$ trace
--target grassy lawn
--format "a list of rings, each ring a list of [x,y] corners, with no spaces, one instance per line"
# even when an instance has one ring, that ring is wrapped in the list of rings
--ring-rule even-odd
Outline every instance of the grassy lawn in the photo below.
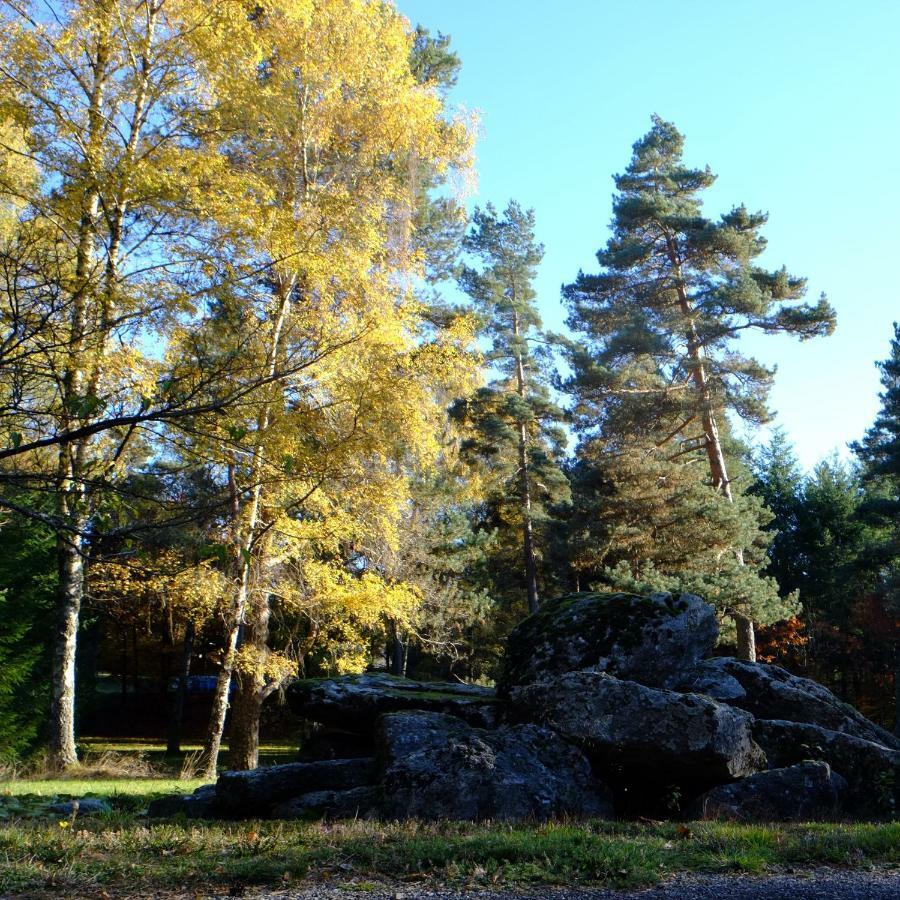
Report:
[[[18,779],[0,782],[0,815],[13,797],[22,802],[28,798],[79,798],[88,796],[132,798],[139,799],[177,792],[190,792],[204,783],[203,779],[182,779],[170,777],[122,778],[88,778],[68,777],[60,779]]]
[[[352,822],[335,824],[280,822],[201,823],[183,821],[149,822],[141,814],[153,793],[192,789],[197,782],[121,779],[106,781],[14,781],[0,784],[0,895],[22,892],[70,895],[198,888],[228,893],[245,885],[289,885],[308,878],[365,888],[375,881],[434,882],[468,886],[579,884],[623,887],[647,885],[679,872],[757,873],[781,867],[845,866],[900,866],[900,823],[873,825],[812,824],[808,825],[738,826],[720,823],[658,824],[596,822],[531,826]],[[109,799],[113,811],[79,821],[47,814],[48,797],[89,793]]]

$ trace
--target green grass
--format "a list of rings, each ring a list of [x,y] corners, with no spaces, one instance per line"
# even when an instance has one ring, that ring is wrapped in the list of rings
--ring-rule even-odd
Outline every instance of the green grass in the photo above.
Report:
[[[118,795],[140,797],[156,796],[167,793],[190,792],[204,783],[203,779],[182,780],[177,778],[137,778],[81,779],[74,777],[61,779],[28,779],[0,780],[0,808],[5,797],[37,797],[41,798],[56,797],[111,796]]]
[[[461,886],[522,886],[548,884],[579,884],[618,887],[649,885],[679,872],[760,873],[784,867],[853,866],[900,866],[900,823],[852,825],[833,824],[742,826],[718,823],[652,824],[601,822],[543,825],[383,823],[359,821],[331,825],[295,822],[200,823],[184,821],[150,822],[140,815],[153,793],[191,789],[195,783],[149,779],[104,781],[7,782],[0,784],[0,804],[6,818],[0,821],[0,894],[69,895],[197,888],[224,893],[243,885],[289,883],[308,878],[355,885],[361,890],[374,881],[448,883]],[[79,793],[82,786],[111,801],[112,813],[74,821],[46,813],[47,797]]]

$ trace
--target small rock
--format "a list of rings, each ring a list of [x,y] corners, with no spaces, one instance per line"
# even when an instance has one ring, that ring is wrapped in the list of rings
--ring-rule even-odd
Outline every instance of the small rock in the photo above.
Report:
[[[808,821],[834,818],[840,811],[840,801],[847,788],[847,782],[824,762],[809,761],[790,767],[771,770],[744,778],[731,784],[718,786],[700,797],[692,811],[695,818],[741,821]]]
[[[315,791],[331,790],[336,791],[371,785],[375,779],[375,767],[373,758],[354,758],[293,763],[263,767],[250,771],[231,771],[220,774],[215,786],[216,802],[224,815],[239,818],[268,815],[275,806],[293,798]]]
[[[343,819],[370,818],[378,811],[382,792],[376,787],[364,786],[341,791],[327,790],[307,793],[283,802],[273,807],[270,814],[273,819]]]
[[[53,804],[48,807],[48,811],[54,814],[69,816],[75,815],[80,816],[92,815],[111,811],[110,805],[102,800],[94,798],[82,798]]]

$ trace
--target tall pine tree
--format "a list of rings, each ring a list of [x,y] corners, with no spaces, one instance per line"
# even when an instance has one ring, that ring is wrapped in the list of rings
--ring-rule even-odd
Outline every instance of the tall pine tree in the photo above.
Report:
[[[563,290],[570,309],[569,325],[584,337],[585,344],[574,352],[572,388],[583,411],[594,406],[598,420],[604,405],[627,396],[644,399],[630,406],[639,421],[651,422],[663,445],[679,446],[678,453],[699,449],[705,453],[713,486],[731,503],[734,494],[720,429],[728,409],[753,423],[767,420],[766,397],[774,372],[736,348],[736,339],[746,330],[793,334],[805,339],[833,331],[835,315],[824,296],[813,306],[802,301],[807,283],[784,270],[769,271],[756,264],[767,243],[760,233],[767,217],[739,206],[715,220],[703,216],[700,194],[716,180],[711,170],[687,167],[682,160],[684,138],[672,124],[654,116],[652,130],[634,145],[632,160],[624,173],[615,177],[612,236],[597,256],[602,271],[591,275],[582,274]],[[738,654],[747,659],[755,657],[753,623],[737,603],[732,613],[738,626]],[[733,547],[739,562],[744,548]]]
[[[474,213],[472,226],[463,248],[482,265],[477,268],[466,266],[461,270],[460,285],[473,301],[482,322],[482,334],[488,345],[486,359],[496,376],[474,396],[455,406],[456,417],[473,428],[466,448],[468,455],[489,465],[494,486],[492,499],[501,519],[521,531],[522,559],[529,612],[539,608],[538,540],[535,534],[546,526],[553,505],[567,499],[570,490],[561,465],[565,445],[564,412],[552,398],[553,354],[537,308],[533,281],[544,250],[534,237],[534,210],[525,210],[515,201],[510,201],[502,215],[490,204]]]

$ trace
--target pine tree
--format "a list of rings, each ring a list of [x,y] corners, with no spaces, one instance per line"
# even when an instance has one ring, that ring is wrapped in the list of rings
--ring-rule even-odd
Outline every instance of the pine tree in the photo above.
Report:
[[[878,364],[881,374],[881,408],[873,425],[859,444],[853,448],[865,466],[865,478],[872,494],[870,501],[864,504],[861,512],[867,520],[883,528],[883,538],[870,546],[866,555],[869,561],[878,568],[880,597],[885,608],[894,620],[895,731],[900,735],[900,323],[894,323],[890,356]]]
[[[494,479],[494,510],[504,523],[521,531],[521,554],[529,612],[539,608],[538,540],[535,534],[546,526],[552,504],[567,499],[569,488],[560,464],[567,437],[562,427],[564,413],[551,397],[552,355],[537,308],[533,281],[544,250],[535,240],[533,210],[526,211],[515,201],[510,201],[501,217],[491,204],[473,214],[473,225],[463,244],[467,252],[481,262],[481,268],[463,267],[459,285],[471,297],[482,320],[482,334],[488,345],[486,360],[497,375],[474,396],[456,405],[455,416],[473,429],[466,451],[489,465]]]
[[[614,432],[611,440],[599,435],[580,443],[572,471],[573,497],[567,537],[571,566],[578,586],[638,591],[659,590],[686,590],[703,595],[722,615],[726,638],[734,640],[729,624],[736,611],[751,611],[759,621],[769,623],[791,616],[797,608],[793,597],[779,598],[776,581],[758,573],[765,564],[770,535],[763,529],[771,517],[760,499],[745,490],[750,478],[731,439],[725,445],[734,485],[732,502],[714,489],[705,473],[705,453],[698,447],[674,457],[661,436],[645,435],[643,439]],[[732,548],[742,547],[745,565],[739,565]]]
[[[798,542],[799,520],[804,478],[792,446],[784,430],[779,428],[774,431],[768,444],[758,450],[752,461],[754,481],[750,492],[760,496],[773,517],[767,528],[772,537],[767,551],[768,561],[767,572],[777,580],[781,596],[786,596],[799,588],[802,575],[802,567]]]
[[[0,523],[0,673],[0,759],[7,762],[21,758],[34,749],[46,723],[46,709],[49,702],[49,680],[52,647],[48,644],[47,635],[52,631],[56,577],[54,535],[50,528],[25,517],[5,516]],[[21,502],[35,506],[49,507],[48,498],[27,498],[19,496]]]
[[[633,157],[625,173],[615,177],[612,236],[597,256],[602,271],[593,275],[582,274],[563,290],[570,309],[569,325],[584,336],[586,344],[571,354],[575,375],[571,384],[584,414],[592,406],[599,421],[603,405],[630,396],[644,399],[630,407],[637,420],[651,421],[667,445],[677,438],[683,451],[701,448],[706,454],[712,485],[730,502],[734,495],[720,430],[728,409],[754,423],[767,419],[766,397],[773,373],[756,360],[740,353],[734,343],[744,330],[794,334],[804,339],[832,332],[835,314],[824,296],[814,305],[802,302],[807,283],[783,270],[768,272],[755,262],[767,245],[760,232],[767,216],[738,206],[715,221],[702,215],[700,193],[716,180],[710,169],[687,168],[682,159],[683,137],[672,124],[654,116],[651,131],[634,145]],[[735,611],[741,657],[754,657],[753,625],[742,613]]]

